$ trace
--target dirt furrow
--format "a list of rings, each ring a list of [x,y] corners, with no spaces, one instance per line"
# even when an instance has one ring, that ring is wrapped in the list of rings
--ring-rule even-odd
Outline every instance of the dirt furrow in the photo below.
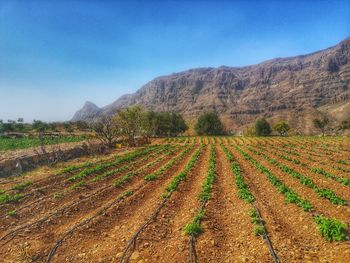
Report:
[[[350,211],[349,206],[345,206],[337,205],[331,203],[326,199],[318,196],[316,192],[304,185],[302,185],[299,181],[288,174],[282,171],[278,168],[271,164],[266,160],[262,157],[250,151],[246,148],[242,148],[247,152],[255,159],[271,171],[286,185],[295,191],[301,196],[305,199],[309,200],[312,204],[317,212],[325,215],[328,217],[334,217],[340,220],[344,221],[348,223],[350,222]]]
[[[154,221],[150,224],[146,230],[142,232],[138,239],[136,250],[133,255],[137,254],[139,260],[146,258],[152,262],[168,262],[170,256],[173,262],[183,262],[189,260],[188,249],[188,236],[184,235],[183,229],[186,224],[190,222],[197,211],[199,204],[199,194],[201,190],[201,186],[207,174],[210,148],[206,145],[196,165],[189,175],[187,180],[180,185],[162,209]]]
[[[289,167],[296,171],[305,176],[307,176],[313,180],[319,187],[323,188],[327,188],[332,190],[336,193],[341,197],[346,200],[350,203],[350,191],[349,187],[344,185],[340,183],[334,182],[334,180],[330,179],[318,174],[313,173],[310,169],[310,167],[302,167],[302,166],[283,159],[277,156],[276,153],[281,154],[281,152],[273,151],[269,151],[266,147],[263,152],[270,157],[275,159],[280,163]],[[300,158],[295,158],[303,162],[304,162],[304,160]]]
[[[90,216],[93,214],[100,208],[114,198],[119,194],[124,191],[122,188],[116,188],[109,184],[108,185],[104,184],[107,188],[100,192],[96,196],[92,196],[92,198],[87,198],[80,203],[79,198],[85,198],[77,192],[75,196],[78,202],[74,203],[76,205],[70,206],[64,210],[57,213],[43,221],[28,228],[26,228],[22,231],[12,240],[0,249],[0,254],[9,247],[16,243],[16,239],[20,240],[26,237],[26,242],[30,241],[32,249],[32,254],[36,253],[35,247],[44,247],[51,243],[63,232],[71,226],[85,218]],[[144,173],[148,173],[158,168],[172,157],[168,157],[161,162],[148,168],[141,174],[137,176],[140,179],[131,181],[131,185],[135,185],[143,181],[142,174]],[[16,250],[11,249],[11,253],[17,254]]]
[[[72,176],[68,174],[64,176],[58,175],[48,176],[46,186],[42,187],[37,187],[37,185],[31,185],[29,188],[19,192],[25,197],[18,202],[5,204],[0,206],[0,215],[4,215],[8,211],[15,210],[19,207],[26,205],[31,208],[31,203],[38,204],[37,200],[39,199],[44,200],[51,199],[57,194],[62,195],[63,190],[64,191],[74,184],[74,183],[68,181],[66,177]],[[126,165],[124,162],[111,167],[104,171],[104,172],[108,170],[115,169]],[[146,156],[140,156],[133,161],[136,162],[140,160]],[[93,175],[96,175],[100,173],[95,173]],[[91,178],[92,174],[88,177]]]
[[[275,249],[282,262],[313,262],[318,261],[327,262],[328,257],[336,260],[334,262],[348,262],[350,259],[350,249],[348,245],[344,243],[340,243],[335,246],[322,238],[318,232],[310,214],[305,212],[300,208],[293,204],[285,204],[284,196],[280,194],[270,183],[265,176],[249,164],[239,153],[232,149],[232,153],[239,163],[243,171],[244,175],[252,193],[256,199],[256,204],[261,212],[262,216],[266,222],[266,227]]]
[[[145,162],[150,162],[152,157],[150,154],[149,157],[145,157],[140,160],[133,161],[134,165],[128,165],[131,167],[127,171],[121,172],[107,178],[103,181],[91,182],[85,186],[78,189],[74,189],[66,188],[59,192],[55,193],[48,192],[46,196],[37,198],[37,199],[30,203],[19,203],[10,208],[16,209],[17,214],[14,218],[8,216],[1,221],[0,225],[0,229],[4,229],[9,230],[8,226],[15,221],[17,227],[24,223],[27,223],[34,220],[39,216],[44,217],[44,216],[60,209],[76,202],[76,200],[87,199],[90,195],[95,196],[99,193],[103,193],[106,189],[111,188],[111,184],[112,180],[119,178],[128,172],[135,170],[145,164]]]
[[[248,213],[251,206],[238,197],[233,175],[230,164],[225,155],[221,147],[216,146],[217,158],[217,171],[216,180],[213,187],[213,196],[206,206],[206,216],[202,223],[204,229],[204,233],[196,239],[196,247],[198,256],[200,262],[230,262],[234,261],[239,262],[271,262],[271,258],[268,250],[261,237],[255,236],[253,232],[253,225],[250,220]]]
[[[158,205],[161,201],[160,197],[164,190],[165,185],[169,183],[174,175],[181,171],[192,155],[193,151],[190,152],[192,153],[178,163],[155,181],[147,182],[143,182],[140,188],[134,187],[138,189],[135,194],[128,198],[128,202],[123,202],[110,211],[103,217],[99,218],[87,226],[88,231],[84,228],[77,230],[72,237],[66,240],[59,249],[53,259],[53,262],[60,262],[64,259],[70,262],[95,262],[99,260],[103,262],[117,258],[118,254],[122,251],[132,234],[146,219]],[[75,251],[82,251],[79,255]],[[132,187],[127,189],[134,189]]]

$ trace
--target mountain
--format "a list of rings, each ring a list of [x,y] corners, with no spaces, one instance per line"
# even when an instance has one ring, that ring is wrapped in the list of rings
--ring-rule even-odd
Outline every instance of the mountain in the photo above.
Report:
[[[93,103],[89,101],[87,101],[81,109],[75,113],[72,119],[72,121],[87,120],[92,119],[100,114],[101,114],[102,110],[96,105]]]
[[[205,111],[216,110],[220,115],[228,130],[240,130],[252,123],[258,118],[263,116],[273,121],[280,119],[288,120],[298,133],[313,133],[312,119],[326,114],[332,121],[333,126],[350,116],[350,37],[335,46],[310,54],[293,57],[272,59],[259,64],[243,67],[231,67],[223,66],[216,68],[198,68],[156,78],[146,84],[133,94],[124,95],[111,104],[99,109],[94,104],[93,110],[87,110],[87,104],[74,115],[74,120],[89,120],[101,114],[113,114],[117,109],[137,104],[156,111],[174,111],[182,113],[187,119],[192,119]]]

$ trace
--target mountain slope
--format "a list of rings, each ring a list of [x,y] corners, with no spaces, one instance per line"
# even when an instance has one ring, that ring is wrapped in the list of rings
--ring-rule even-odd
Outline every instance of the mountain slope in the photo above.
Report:
[[[72,119],[72,121],[75,121],[92,119],[100,114],[102,111],[98,106],[93,103],[89,101],[87,101],[81,109],[75,113]]]
[[[288,119],[298,132],[312,133],[312,118],[325,114],[334,120],[334,124],[346,118],[350,105],[350,38],[347,38],[336,46],[310,54],[295,57],[274,59],[255,65],[244,67],[199,68],[156,78],[145,85],[135,93],[123,96],[111,104],[97,111],[95,116],[91,113],[84,115],[82,110],[74,116],[74,120],[81,119],[88,120],[102,113],[112,113],[117,109],[136,104],[144,105],[146,108],[158,111],[174,111],[182,113],[188,119],[194,118],[204,111],[215,110],[219,112],[228,129],[238,130],[251,123],[257,118],[263,116],[275,120],[281,118]],[[332,105],[332,110],[327,110]]]

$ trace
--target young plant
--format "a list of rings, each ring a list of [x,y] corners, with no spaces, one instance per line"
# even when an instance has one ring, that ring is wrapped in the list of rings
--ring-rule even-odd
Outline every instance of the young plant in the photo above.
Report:
[[[346,234],[348,230],[348,226],[344,223],[336,219],[333,219],[327,218],[321,215],[314,217],[314,220],[318,227],[318,229],[320,233],[326,240],[331,241],[341,241],[346,239]]]
[[[12,189],[12,190],[16,190],[20,191],[26,188],[31,185],[32,185],[32,181],[28,181],[26,182],[20,183],[13,186]]]

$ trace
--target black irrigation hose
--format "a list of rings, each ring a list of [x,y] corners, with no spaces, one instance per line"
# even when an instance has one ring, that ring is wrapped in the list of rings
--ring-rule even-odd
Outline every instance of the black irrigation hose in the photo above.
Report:
[[[268,247],[270,253],[276,263],[280,263],[280,260],[272,245],[271,240],[265,230],[263,236],[262,234],[263,239]],[[253,204],[252,204],[258,216],[259,216],[260,222],[264,222],[261,216],[260,212],[257,207]]]
[[[60,245],[64,242],[64,240],[71,236],[76,229],[84,225],[89,223],[94,219],[101,215],[102,215],[109,209],[118,203],[119,201],[124,199],[125,197],[125,195],[120,195],[122,196],[119,196],[112,202],[103,208],[98,212],[92,216],[82,221],[75,225],[68,231],[58,240],[57,240],[55,245],[51,248],[49,253],[47,257],[45,262],[48,263],[49,263]]]
[[[196,238],[192,233],[189,240],[190,259],[190,263],[198,263],[198,257],[197,255],[195,246],[196,242]],[[201,207],[200,205],[199,211],[202,211],[204,208],[207,202],[202,202]]]
[[[169,198],[165,198],[160,204],[148,219],[138,230],[129,240],[127,245],[123,252],[120,262],[123,263],[128,261],[133,251],[135,250],[136,246],[136,241],[138,237],[147,226],[150,225],[157,216],[162,207],[163,207],[168,199]]]
[[[190,249],[190,263],[197,263],[198,261],[198,259],[195,247],[195,237],[192,233],[189,243]]]
[[[38,225],[44,222],[54,216],[61,214],[67,209],[87,200],[101,193],[110,188],[114,188],[114,186],[112,185],[107,185],[99,189],[91,194],[86,196],[83,198],[71,203],[64,206],[52,213],[43,218],[40,219],[34,222],[30,223],[27,224],[17,228],[1,237],[0,236],[0,241],[2,241],[7,237],[12,235],[12,238],[8,240],[5,244],[12,240],[16,233],[22,230],[30,227],[36,225]]]

